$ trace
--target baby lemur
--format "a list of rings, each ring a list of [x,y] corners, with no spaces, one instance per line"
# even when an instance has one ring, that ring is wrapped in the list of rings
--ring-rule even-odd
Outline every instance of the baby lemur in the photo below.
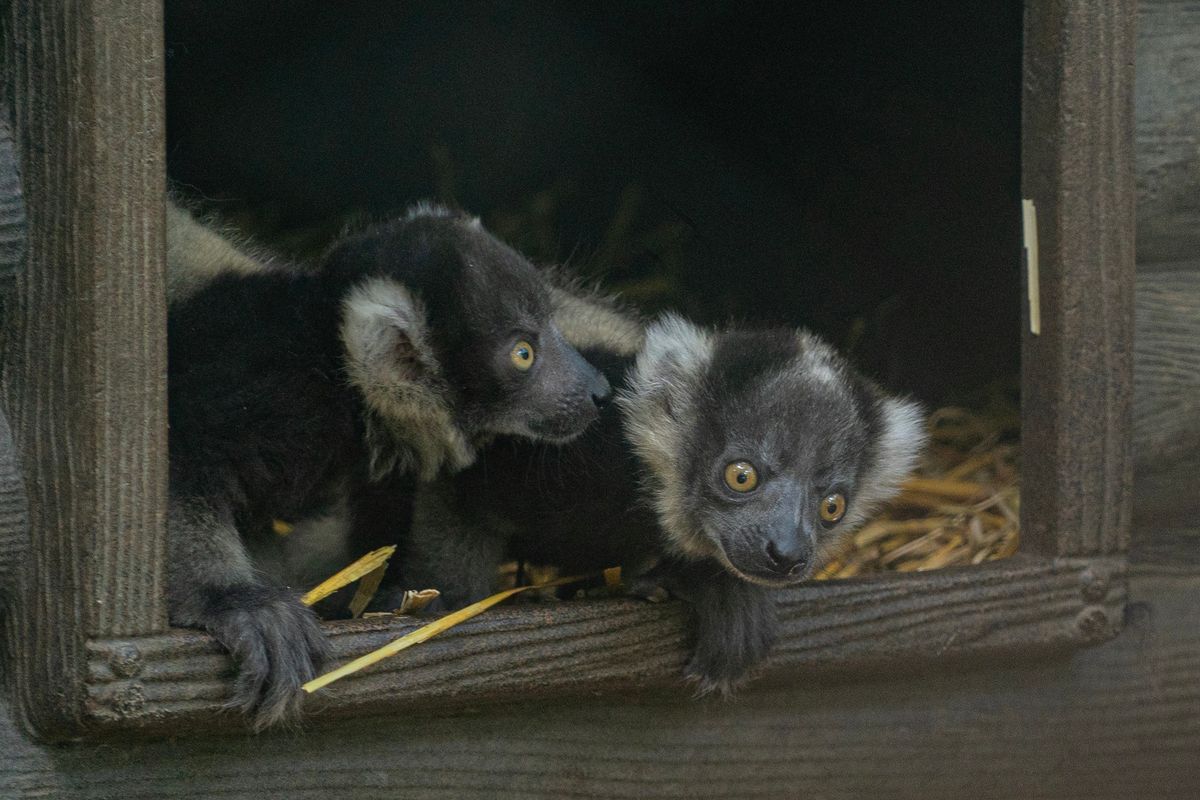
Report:
[[[170,492],[169,497],[169,608],[172,624],[205,628],[233,653],[239,667],[233,700],[262,726],[291,717],[299,708],[299,686],[312,676],[329,649],[315,617],[292,589],[266,577],[249,556],[256,537],[269,534],[271,519],[304,520],[337,509],[348,517],[352,537],[361,542],[397,542],[407,519],[413,478],[430,479],[469,466],[481,444],[497,434],[561,444],[595,421],[611,390],[605,378],[567,342],[552,319],[551,285],[527,260],[486,232],[476,220],[435,207],[420,207],[405,217],[345,238],[334,246],[315,270],[290,267],[242,250],[174,206],[168,210]]]
[[[622,564],[635,583],[656,582],[681,598],[690,610],[691,656],[684,671],[705,691],[729,691],[768,653],[776,636],[775,603],[771,589],[805,580],[835,543],[862,522],[908,473],[925,438],[919,406],[884,394],[811,333],[792,330],[704,330],[672,315],[649,326],[640,345],[627,335],[607,344],[591,334],[581,350],[618,388],[616,403],[602,412],[600,422],[571,444],[551,446],[502,439],[486,450],[469,470],[420,488],[404,566],[407,585],[440,587],[449,607],[460,606],[493,591],[498,565],[505,557],[558,567],[570,574]],[[561,313],[563,329],[585,329],[567,308]]]

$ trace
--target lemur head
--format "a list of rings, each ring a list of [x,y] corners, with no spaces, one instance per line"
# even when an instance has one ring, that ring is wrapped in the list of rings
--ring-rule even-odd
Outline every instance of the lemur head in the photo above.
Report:
[[[685,556],[715,558],[744,580],[779,586],[805,579],[837,540],[860,524],[879,503],[891,495],[910,470],[925,439],[921,410],[915,403],[890,397],[855,371],[827,345],[808,332],[789,330],[708,332],[671,315],[651,325],[627,386],[618,399],[625,411],[627,436],[647,468],[647,482],[669,544]]]
[[[552,320],[553,305],[547,278],[518,253],[485,231],[476,219],[435,207],[420,206],[405,217],[343,240],[328,254],[323,271],[342,299],[341,328],[348,377],[365,399],[372,473],[379,476],[394,468],[411,469],[427,480],[441,468],[460,469],[473,461],[476,447],[494,434],[511,434],[549,442],[568,442],[592,423],[611,394],[607,380],[568,343]]]

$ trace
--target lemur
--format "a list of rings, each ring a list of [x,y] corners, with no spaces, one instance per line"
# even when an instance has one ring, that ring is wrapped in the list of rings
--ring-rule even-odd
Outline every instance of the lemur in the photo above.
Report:
[[[555,446],[499,439],[468,470],[419,488],[408,550],[401,561],[408,586],[438,586],[447,607],[461,606],[493,591],[499,562],[507,558],[557,567],[570,574],[621,565],[639,594],[667,589],[688,607],[691,654],[684,671],[702,693],[732,691],[768,653],[777,635],[773,589],[807,579],[835,545],[892,494],[913,465],[925,438],[920,406],[886,394],[811,333],[790,329],[708,331],[669,314],[645,329],[644,338],[624,334],[603,342],[594,332],[580,339],[582,351],[617,388],[617,401],[602,412],[600,421],[572,443]],[[587,331],[567,309],[561,312],[561,328]]]
[[[300,603],[298,593],[256,568],[251,552],[274,518],[304,521],[332,511],[347,515],[351,535],[359,542],[396,542],[408,519],[413,481],[467,468],[484,442],[497,435],[566,443],[595,421],[611,393],[609,383],[564,337],[552,318],[551,284],[528,261],[485,231],[477,220],[436,207],[420,206],[404,217],[341,239],[313,270],[272,261],[199,224],[180,208],[168,209],[169,529],[169,615],[173,624],[207,629],[232,653],[239,667],[232,704],[252,715],[256,728],[290,719],[299,711],[301,684],[312,677],[329,650],[315,615]]]

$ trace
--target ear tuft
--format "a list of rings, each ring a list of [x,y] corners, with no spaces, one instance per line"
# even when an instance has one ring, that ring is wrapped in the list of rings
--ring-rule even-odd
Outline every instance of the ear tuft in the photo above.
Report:
[[[880,440],[878,465],[883,483],[898,484],[912,471],[928,439],[924,408],[918,403],[909,399],[888,398],[882,404],[883,432]]]
[[[640,374],[647,378],[658,376],[663,379],[681,379],[685,376],[698,376],[711,359],[713,346],[711,334],[674,313],[667,313],[651,324],[646,330],[644,345],[638,360],[637,368]]]
[[[354,286],[343,301],[341,330],[347,377],[364,398],[372,480],[379,480],[395,469],[418,474],[424,480],[432,479],[441,468],[461,469],[474,461],[474,450],[456,421],[449,392],[430,341],[430,332],[422,303],[406,288],[393,280],[375,277]]]
[[[695,398],[700,390],[702,377],[713,355],[712,334],[673,314],[667,314],[647,328],[643,347],[617,400],[625,412],[626,434],[633,448],[652,476],[648,488],[661,525],[666,535],[682,553],[698,557],[711,555],[689,518],[685,477],[681,469],[683,451],[689,432],[695,425]]]
[[[897,492],[901,484],[912,472],[928,439],[924,408],[915,401],[887,396],[877,389],[879,396],[877,402],[879,425],[872,462],[866,473],[859,482],[862,488],[855,504],[854,520],[848,520],[847,529],[851,529]]]
[[[437,366],[428,343],[428,328],[423,306],[405,287],[391,280],[376,277],[355,286],[344,299],[341,335],[347,356],[350,378],[366,394],[394,381],[419,381],[423,372],[437,373]]]

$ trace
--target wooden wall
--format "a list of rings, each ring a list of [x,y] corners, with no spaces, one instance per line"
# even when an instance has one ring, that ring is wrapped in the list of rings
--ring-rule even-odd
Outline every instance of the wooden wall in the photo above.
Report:
[[[1188,261],[1195,270],[1200,258],[1200,73],[1200,3],[1195,0],[1141,0],[1136,61],[1135,132],[1138,202],[1137,247],[1139,264]]]
[[[1137,525],[1176,529],[1193,525],[1200,519],[1200,305],[1195,298],[1200,297],[1200,0],[1142,0],[1139,7],[1136,59],[1135,134],[1137,197],[1137,253],[1140,291],[1135,324],[1135,383],[1142,388],[1135,399],[1134,426],[1138,503],[1135,511]],[[1152,347],[1146,343],[1153,338],[1163,344]]]
[[[33,745],[17,732],[0,700],[0,797],[129,798],[177,796],[238,798],[421,797],[629,797],[1000,798],[1200,797],[1200,528],[1193,513],[1160,514],[1161,505],[1194,487],[1196,473],[1176,473],[1175,483],[1154,482],[1154,464],[1142,459],[1135,488],[1135,546],[1125,631],[1112,642],[1059,659],[927,672],[899,671],[867,680],[754,686],[735,702],[685,702],[660,696],[606,697],[463,711],[451,717],[362,719],[316,732],[50,748]],[[1194,269],[1200,257],[1200,2],[1143,1],[1139,18],[1137,133],[1139,204],[1139,261],[1159,265],[1145,274]],[[1155,352],[1138,355],[1143,371]]]

